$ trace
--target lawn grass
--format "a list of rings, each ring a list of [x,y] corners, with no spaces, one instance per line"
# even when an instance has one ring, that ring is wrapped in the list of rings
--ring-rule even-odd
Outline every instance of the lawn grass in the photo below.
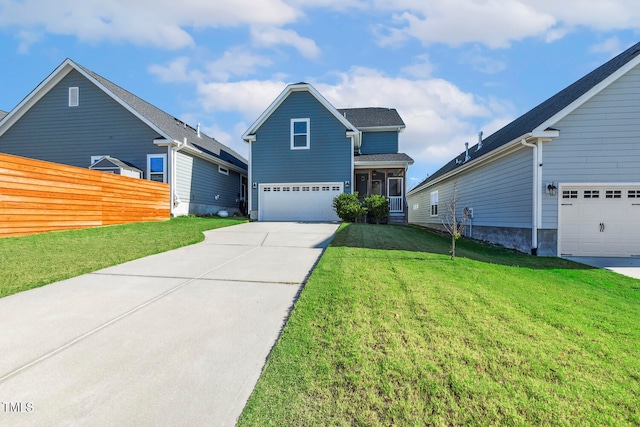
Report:
[[[155,222],[141,223],[48,233],[19,237],[0,238],[0,297],[6,296],[61,280],[87,273],[135,259],[199,242],[204,239],[203,231],[242,223],[246,219],[177,217],[165,222]]]
[[[640,425],[640,281],[556,258],[535,257],[460,240],[455,262],[449,258],[449,239],[412,227],[360,225],[343,225],[312,274],[268,360],[261,377],[240,418],[238,426],[342,426],[503,425]]]

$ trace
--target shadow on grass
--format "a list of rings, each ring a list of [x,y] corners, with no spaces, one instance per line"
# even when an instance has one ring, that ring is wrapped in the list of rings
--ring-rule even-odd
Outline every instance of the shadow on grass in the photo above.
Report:
[[[418,252],[450,256],[451,238],[416,226],[355,224],[343,224],[331,243],[331,247],[342,247],[363,248],[383,250],[396,250]],[[456,241],[456,257],[471,259],[477,261],[509,266],[544,270],[555,269],[588,270],[595,267],[556,257],[539,257],[526,254],[513,250],[463,238]]]

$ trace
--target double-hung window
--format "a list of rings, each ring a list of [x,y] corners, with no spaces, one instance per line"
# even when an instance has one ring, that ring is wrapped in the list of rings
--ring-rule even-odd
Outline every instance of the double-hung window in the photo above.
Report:
[[[147,154],[147,179],[158,182],[167,183],[167,154]]]
[[[438,214],[438,191],[435,191],[430,193],[430,197],[431,201],[430,202],[431,210],[430,212],[431,216],[437,216]]]
[[[291,119],[291,130],[290,147],[292,150],[303,149],[310,149],[310,119],[305,118],[303,119]]]

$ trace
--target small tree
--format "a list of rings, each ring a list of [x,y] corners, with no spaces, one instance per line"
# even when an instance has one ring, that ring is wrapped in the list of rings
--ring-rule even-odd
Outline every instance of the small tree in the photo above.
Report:
[[[457,191],[457,180],[453,187],[453,196],[445,206],[446,210],[446,214],[442,221],[444,228],[452,236],[451,251],[451,259],[455,261],[456,240],[460,238],[464,229],[469,216],[467,209],[463,209],[459,222],[457,215],[458,198]]]
[[[350,194],[343,193],[333,199],[333,203],[332,205],[334,210],[341,220],[347,222],[356,222],[366,215],[366,209],[359,201],[357,192]]]
[[[372,195],[364,198],[364,206],[366,207],[369,217],[378,224],[384,218],[389,215],[389,202],[387,198],[383,196],[379,195]]]

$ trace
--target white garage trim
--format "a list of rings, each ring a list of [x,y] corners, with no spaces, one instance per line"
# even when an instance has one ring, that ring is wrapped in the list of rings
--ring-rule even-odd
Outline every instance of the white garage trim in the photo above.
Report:
[[[258,221],[340,221],[332,206],[333,198],[343,193],[343,182],[304,182],[300,183],[272,183],[258,184]]]
[[[620,257],[640,256],[640,183],[563,183],[558,186],[558,256],[571,256]]]

